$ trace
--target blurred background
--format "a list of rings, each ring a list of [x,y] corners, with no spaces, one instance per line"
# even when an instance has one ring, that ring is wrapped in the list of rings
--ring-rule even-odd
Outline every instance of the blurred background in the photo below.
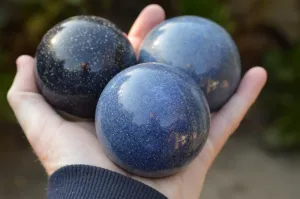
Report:
[[[295,0],[173,0],[47,0],[0,0],[0,133],[0,198],[13,199],[45,198],[47,178],[44,172],[17,123],[6,101],[6,93],[12,82],[15,72],[15,59],[21,54],[28,54],[34,56],[35,50],[41,38],[48,29],[65,18],[81,14],[91,14],[101,16],[109,19],[118,25],[123,31],[127,32],[141,10],[150,3],[157,3],[164,7],[168,17],[180,15],[197,15],[209,18],[224,26],[232,35],[238,46],[241,54],[244,71],[255,65],[262,65],[268,70],[269,76],[267,85],[257,102],[252,108],[236,133],[229,141],[209,172],[201,198],[218,199],[267,199],[298,198],[300,178],[300,123],[297,118],[300,114],[300,91],[299,87],[300,71],[300,1]]]

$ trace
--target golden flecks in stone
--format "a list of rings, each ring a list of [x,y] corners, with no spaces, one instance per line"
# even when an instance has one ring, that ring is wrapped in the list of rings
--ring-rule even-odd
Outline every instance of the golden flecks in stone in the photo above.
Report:
[[[209,93],[215,90],[216,90],[220,83],[219,81],[215,81],[211,79],[209,79],[208,82],[206,92]]]

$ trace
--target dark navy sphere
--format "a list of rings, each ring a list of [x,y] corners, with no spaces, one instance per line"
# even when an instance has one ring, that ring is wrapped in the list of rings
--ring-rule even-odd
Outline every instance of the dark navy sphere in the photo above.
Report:
[[[165,65],[156,63],[146,63],[134,66],[124,70],[112,79],[101,94],[97,107],[96,116],[96,128],[99,140],[102,144],[106,153],[111,160],[121,167],[130,172],[141,176],[150,177],[162,177],[174,174],[187,165],[198,155],[207,139],[210,125],[210,114],[207,102],[200,88],[186,74]]]
[[[99,17],[91,16],[76,16],[63,21],[56,25],[45,34],[37,49],[36,56],[36,76],[38,88],[49,104],[60,111],[68,114],[74,116],[87,119],[94,119],[97,102],[101,92],[112,77],[125,68],[137,64],[136,56],[133,48],[128,40],[118,28],[114,24],[107,20]]]
[[[182,16],[169,19],[155,27],[146,37],[140,48],[139,55],[139,63],[150,62],[158,62],[179,68],[192,77],[202,89],[207,99],[211,111],[217,111],[226,103],[235,91],[239,84],[241,73],[241,65],[239,52],[234,42],[231,37],[224,28],[212,21],[207,19],[195,16]]]

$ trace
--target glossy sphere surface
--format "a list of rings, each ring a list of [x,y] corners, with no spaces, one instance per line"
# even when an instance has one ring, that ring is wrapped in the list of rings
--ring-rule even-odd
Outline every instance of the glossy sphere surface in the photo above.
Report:
[[[106,87],[100,97],[97,108],[96,117],[96,128],[99,139],[108,157],[118,165],[128,171],[141,176],[152,177],[162,177],[174,174],[194,159],[201,150],[207,138],[210,124],[209,108],[204,95],[199,87],[188,76],[181,72],[157,63],[146,63],[137,65],[124,70],[113,78]]]
[[[120,30],[114,24],[107,20],[102,18],[91,16],[75,16],[64,21],[58,24],[46,33],[37,49],[36,56],[37,61],[36,66],[36,77],[39,90],[48,102],[55,108],[70,115],[82,118],[93,119],[95,115],[96,105],[101,92],[111,78],[123,69],[136,64],[136,55],[130,43]]]
[[[202,89],[207,99],[211,111],[217,111],[225,104],[235,91],[240,81],[241,69],[240,56],[237,47],[229,34],[220,26],[214,22],[207,19],[195,16],[182,16],[169,19],[154,28],[146,37],[140,49],[139,56],[139,63],[150,62],[158,62],[182,69],[186,73],[191,76]]]

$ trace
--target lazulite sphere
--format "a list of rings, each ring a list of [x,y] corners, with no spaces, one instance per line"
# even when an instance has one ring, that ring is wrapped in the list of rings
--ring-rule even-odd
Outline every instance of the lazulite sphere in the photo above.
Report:
[[[211,20],[195,16],[180,16],[164,21],[156,27],[147,35],[140,48],[138,61],[139,63],[154,62],[164,63],[173,67],[178,67],[192,78],[202,89],[207,99],[211,112],[217,111],[226,103],[236,90],[240,82],[241,70],[241,65],[240,56],[236,45],[227,31],[219,25]]]
[[[206,141],[209,132],[210,124],[210,114],[208,105],[206,99],[198,85],[185,74],[173,68],[157,63],[147,63],[136,65],[128,68],[119,73],[110,81],[101,94],[97,107],[96,116],[96,129],[99,140],[103,147],[105,152],[110,159],[122,168],[130,172],[141,176],[150,177],[162,177],[172,175],[187,165],[198,155]]]
[[[36,54],[36,77],[38,88],[48,103],[56,109],[60,111],[79,118],[94,119],[97,102],[100,95],[103,89],[112,77],[122,70],[137,63],[134,50],[127,38],[123,34],[113,23],[103,18],[92,16],[76,16],[65,20],[51,28],[44,36],[37,49]]]

